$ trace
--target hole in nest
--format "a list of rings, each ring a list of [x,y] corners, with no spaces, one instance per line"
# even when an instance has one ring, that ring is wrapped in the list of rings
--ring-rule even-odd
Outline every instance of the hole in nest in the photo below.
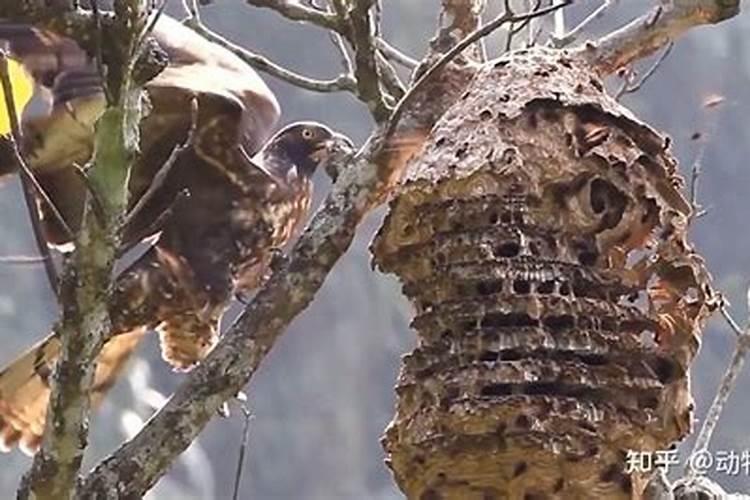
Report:
[[[498,360],[498,354],[496,351],[486,350],[488,351],[483,351],[479,356],[479,360],[485,362],[494,362]]]
[[[557,332],[571,329],[575,327],[575,318],[571,315],[560,315],[558,316],[548,316],[543,319],[543,325],[553,332]]]
[[[511,258],[517,256],[520,252],[521,248],[519,243],[514,241],[506,242],[499,245],[495,248],[494,253],[496,257]]]
[[[592,424],[586,421],[579,421],[578,420],[577,425],[581,428],[592,433],[597,433],[597,431],[596,427]]]
[[[492,397],[507,396],[512,394],[512,390],[513,386],[510,384],[492,384],[483,387],[480,391],[480,396]]]
[[[515,361],[520,359],[524,356],[522,354],[519,350],[513,349],[509,349],[511,350],[506,350],[499,353],[497,359],[500,361]]]
[[[528,124],[529,128],[534,129],[538,128],[538,119],[535,112],[531,111],[528,115]]]
[[[485,296],[494,294],[500,292],[502,289],[502,281],[496,280],[498,281],[492,280],[494,281],[485,281],[477,283],[476,288],[478,294]]]
[[[527,464],[524,460],[519,462],[514,465],[513,477],[517,477],[523,474],[528,468]]]
[[[551,280],[547,280],[549,281],[544,281],[538,284],[536,288],[537,293],[542,294],[552,294],[555,289],[555,282]]]
[[[515,420],[515,424],[518,428],[527,430],[531,428],[532,424],[532,419],[528,416],[524,414],[520,414]]]
[[[584,250],[578,253],[578,260],[581,265],[586,266],[593,266],[596,264],[598,257],[598,252],[591,250]]]
[[[560,493],[564,488],[565,482],[563,478],[559,478],[556,482],[553,488],[553,493]]]
[[[613,482],[617,480],[621,474],[621,465],[616,463],[610,465],[600,473],[600,480],[604,482]]]
[[[492,313],[486,315],[481,322],[481,327],[532,327],[538,325],[538,320],[531,318],[528,314],[518,313],[502,314],[504,313]]]
[[[449,406],[450,402],[458,398],[460,391],[458,387],[452,386],[446,389],[446,392],[441,402],[445,407]]]
[[[558,293],[563,296],[567,296],[571,294],[571,289],[570,284],[566,281],[560,283]]]
[[[528,280],[524,280],[518,279],[519,280],[514,280],[513,285],[513,289],[514,293],[521,295],[528,295],[531,291],[531,285]]]
[[[433,489],[427,489],[429,490],[424,491],[422,495],[420,496],[420,500],[442,500],[442,496],[436,491]]]
[[[473,331],[476,327],[476,321],[472,320],[466,320],[468,321],[463,321],[461,324],[461,329],[464,333],[468,333]]]
[[[468,150],[469,144],[465,142],[464,142],[459,149],[457,149],[455,153],[455,157],[459,159],[465,157]]]
[[[600,354],[579,354],[579,359],[584,363],[591,366],[600,366],[608,364],[608,359],[604,355]]]
[[[492,117],[492,113],[489,109],[485,109],[480,112],[479,117],[481,120],[486,121],[491,119]]]
[[[681,371],[676,363],[664,358],[660,357],[649,363],[651,367],[661,383],[666,385],[672,382],[681,376]]]
[[[493,211],[489,213],[488,218],[489,223],[493,225],[497,223],[499,219],[499,216],[497,212]]]
[[[548,497],[544,494],[540,493],[528,493],[528,492],[524,494],[523,500],[546,500],[547,498]]]
[[[593,211],[598,214],[604,214],[603,221],[604,229],[615,227],[620,221],[624,212],[627,202],[626,196],[610,183],[601,179],[594,179],[590,185],[589,201]]]
[[[559,114],[556,109],[544,108],[542,111],[541,115],[544,120],[552,122],[555,122],[559,121]]]
[[[655,410],[658,406],[659,401],[657,396],[652,394],[646,394],[639,397],[638,402],[639,407],[648,409]]]
[[[602,92],[604,89],[603,83],[599,80],[596,78],[591,77],[589,81],[590,83],[597,91]]]
[[[526,385],[523,389],[522,393],[529,395],[541,395],[560,394],[564,394],[564,385],[554,382],[540,382],[538,383],[531,383]]]
[[[442,137],[438,138],[435,144],[437,147],[441,147],[446,143],[446,139],[445,137]]]

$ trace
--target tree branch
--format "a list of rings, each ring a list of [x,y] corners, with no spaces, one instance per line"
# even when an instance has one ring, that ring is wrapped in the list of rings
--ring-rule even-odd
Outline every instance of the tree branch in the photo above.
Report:
[[[614,5],[617,0],[603,0],[602,4],[593,11],[576,26],[569,31],[563,33],[558,36],[557,34],[553,33],[551,37],[552,44],[556,47],[561,48],[575,41],[580,34],[592,23],[596,20],[604,16],[609,9]]]
[[[56,500],[73,498],[76,494],[78,474],[87,442],[88,419],[90,407],[89,393],[96,367],[96,358],[110,329],[108,305],[111,288],[111,275],[119,245],[119,229],[121,218],[127,205],[128,183],[131,163],[137,150],[141,92],[132,88],[131,79],[135,51],[134,43],[141,32],[144,19],[140,0],[114,2],[118,21],[122,27],[119,43],[122,51],[122,67],[114,71],[121,79],[108,78],[108,85],[117,84],[108,94],[117,98],[117,102],[109,104],[97,123],[94,140],[94,155],[87,175],[98,199],[103,201],[104,217],[94,215],[91,194],[86,203],[81,231],[75,238],[76,250],[66,263],[61,288],[63,315],[56,332],[61,341],[61,353],[52,378],[51,394],[41,449],[35,456],[31,469],[22,481],[18,494],[19,498],[27,498]]]
[[[674,0],[656,7],[649,13],[636,19],[627,25],[593,42],[588,42],[576,50],[585,57],[604,74],[610,74],[640,59],[650,55],[670,42],[675,40],[689,29],[700,25],[715,24],[738,15],[740,8],[740,0]]]
[[[381,53],[389,60],[399,64],[407,69],[412,70],[418,66],[419,62],[413,58],[407,55],[392,45],[382,37],[380,37],[375,40],[376,46]]]
[[[289,0],[246,0],[246,3],[253,6],[273,9],[290,20],[304,22],[316,25],[323,28],[339,32],[343,34],[344,29],[337,15],[324,11],[304,6],[302,3]]]
[[[190,16],[183,22],[210,41],[227,49],[251,66],[268,74],[301,88],[312,91],[325,93],[343,91],[356,92],[357,86],[355,80],[351,75],[343,74],[331,80],[317,80],[298,74],[279,65],[267,58],[249,51],[207,28],[201,21],[194,0],[184,0],[183,3]],[[273,2],[268,2],[269,8]],[[309,10],[313,9],[302,8]]]
[[[375,28],[370,10],[372,6],[373,0],[354,0],[348,18],[351,29],[351,36],[350,41],[356,50],[354,59],[355,65],[354,72],[360,98],[366,103],[376,122],[381,123],[387,119],[390,113],[380,87],[381,79],[377,61],[375,43]]]
[[[72,233],[57,209],[28,167],[18,147],[22,140],[22,131],[17,114],[12,84],[9,72],[7,55],[0,49],[0,78],[5,100],[5,108],[9,118],[11,131],[6,138],[9,143],[20,177],[26,207],[29,217],[38,252],[44,265],[45,271],[51,289],[56,299],[58,292],[58,274],[43,232],[36,202],[37,195],[46,205],[68,236],[72,238]]]

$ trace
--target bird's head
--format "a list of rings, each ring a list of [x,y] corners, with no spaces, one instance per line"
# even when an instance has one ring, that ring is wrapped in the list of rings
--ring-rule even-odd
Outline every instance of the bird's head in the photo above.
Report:
[[[298,173],[310,177],[318,168],[329,160],[333,152],[340,148],[347,150],[352,150],[354,146],[351,140],[344,135],[336,132],[324,125],[316,122],[296,122],[285,127],[275,134],[266,147],[266,152],[283,159],[296,166]]]

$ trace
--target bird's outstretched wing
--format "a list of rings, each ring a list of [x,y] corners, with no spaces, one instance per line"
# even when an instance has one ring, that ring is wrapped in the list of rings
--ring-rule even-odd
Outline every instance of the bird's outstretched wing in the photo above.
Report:
[[[99,359],[92,398],[97,401],[112,384],[146,328],[158,327],[164,357],[176,368],[187,369],[203,356],[217,338],[218,318],[231,291],[232,262],[238,260],[236,225],[231,219],[233,199],[243,192],[233,180],[268,185],[265,173],[239,152],[255,155],[270,135],[280,113],[277,100],[256,72],[230,52],[213,44],[175,20],[162,16],[152,34],[169,56],[168,67],[146,85],[152,110],[142,123],[141,154],[130,181],[132,204],[146,191],[176,145],[182,143],[195,124],[193,143],[179,158],[164,183],[125,235],[138,240],[160,213],[173,211],[157,245],[151,248],[117,279],[112,306],[112,319],[116,336],[106,345]],[[0,22],[0,40],[32,76],[49,103],[47,108],[24,115],[24,153],[31,169],[72,228],[77,229],[86,190],[72,166],[86,163],[93,149],[93,125],[105,103],[96,64],[72,41],[28,26]],[[51,335],[0,372],[0,446],[7,448],[19,442],[29,452],[37,447],[42,432],[49,393],[47,378],[59,353],[59,341]],[[55,221],[42,211],[49,241],[62,243],[66,240]],[[257,242],[251,238],[247,245],[260,245],[258,252],[264,252],[262,236]],[[191,193],[188,202],[176,196],[185,189]],[[11,172],[5,165],[0,158],[0,175]],[[193,98],[198,102],[197,118],[191,111]],[[261,200],[256,199],[251,210],[264,206]]]
[[[57,337],[50,336],[28,350],[0,373],[0,450],[6,451],[18,444],[27,453],[31,454],[39,445],[43,432],[50,389],[48,379],[60,349],[60,343]],[[115,337],[104,346],[99,357],[93,385],[91,391],[92,404],[97,405],[114,382],[141,339],[145,329],[141,328],[129,333]]]
[[[133,204],[144,194],[174,147],[185,139],[192,124],[191,100],[197,98],[199,111],[194,137],[196,151],[210,160],[222,155],[230,145],[242,145],[251,155],[256,153],[271,134],[280,113],[276,98],[255,71],[231,52],[208,41],[194,31],[172,18],[161,16],[154,27],[153,36],[169,56],[169,63],[163,72],[147,83],[152,110],[142,123],[141,146],[142,155],[135,167],[131,179],[131,200]],[[95,62],[71,40],[29,26],[0,22],[0,40],[33,76],[40,89],[45,89],[51,105],[42,112],[28,112],[23,120],[24,136],[23,148],[29,165],[71,228],[76,229],[80,223],[85,187],[73,166],[85,164],[93,152],[93,125],[104,107],[104,98]],[[171,203],[180,188],[169,182],[167,188],[158,191],[128,234],[142,236],[144,228]],[[60,226],[42,205],[42,216],[49,239],[55,243],[65,243],[67,239]],[[0,156],[0,176],[13,170],[15,161]],[[225,166],[228,161],[205,161],[206,166]]]

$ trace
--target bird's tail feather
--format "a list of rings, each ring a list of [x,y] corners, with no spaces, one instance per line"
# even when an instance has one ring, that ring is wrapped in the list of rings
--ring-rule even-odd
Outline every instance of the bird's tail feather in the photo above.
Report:
[[[27,454],[33,454],[39,447],[43,433],[50,390],[49,385],[49,378],[60,352],[60,341],[56,336],[51,335],[28,350],[0,372],[0,451],[8,451],[17,445]],[[106,344],[99,355],[95,377],[91,390],[92,405],[97,405],[114,382],[145,332],[142,327],[129,333],[116,336]]]

